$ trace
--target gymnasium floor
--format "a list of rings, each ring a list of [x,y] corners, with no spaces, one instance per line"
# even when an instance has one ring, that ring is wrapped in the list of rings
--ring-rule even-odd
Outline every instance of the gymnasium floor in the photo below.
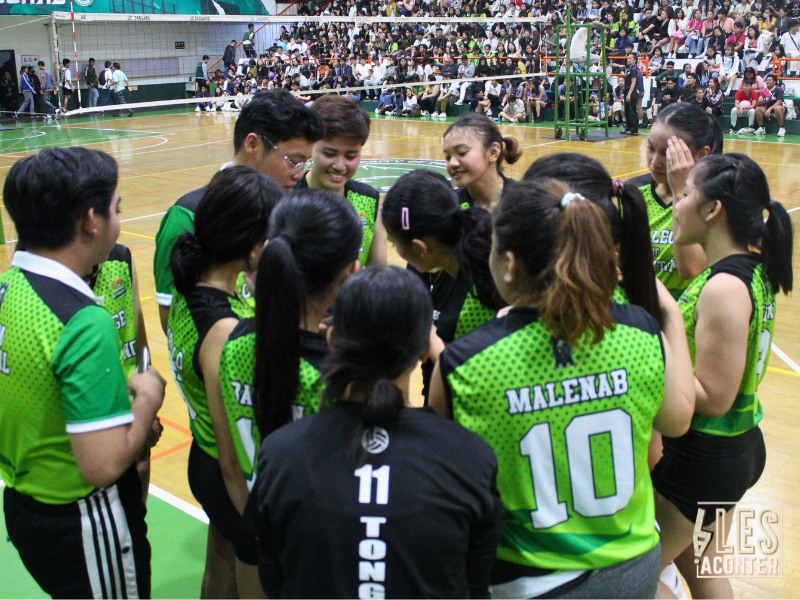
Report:
[[[170,375],[165,340],[158,322],[152,271],[154,237],[163,213],[179,196],[206,183],[221,165],[232,158],[232,138],[235,114],[172,111],[140,113],[133,118],[83,118],[49,124],[23,122],[0,131],[0,184],[15,161],[36,150],[60,145],[82,145],[115,155],[121,166],[122,228],[120,242],[131,247],[138,271],[150,345],[155,365],[169,382],[161,417],[166,429],[153,454],[152,487],[148,516],[153,553],[153,597],[198,597],[205,546],[205,525],[187,486],[186,465],[191,438],[186,411]],[[760,390],[765,409],[764,430],[769,455],[766,472],[745,500],[756,502],[782,502],[782,576],[778,578],[738,579],[733,582],[736,597],[800,597],[800,489],[796,474],[800,471],[800,454],[796,449],[797,429],[800,422],[800,329],[792,325],[800,314],[800,302],[781,296],[778,305],[778,322],[768,374]],[[403,172],[418,167],[443,169],[440,138],[449,122],[427,119],[404,120],[376,116],[363,156],[365,160],[358,177],[384,189]],[[563,151],[586,153],[601,160],[615,177],[627,178],[646,173],[645,136],[596,143],[554,140],[552,126],[517,125],[502,127],[504,135],[516,135],[526,151],[520,162],[507,169],[507,175],[518,178],[537,157]],[[726,136],[726,150],[745,153],[758,160],[769,176],[772,195],[791,211],[800,210],[800,136],[749,138]],[[0,598],[45,597],[24,570],[0,522]],[[8,267],[17,235],[3,206],[2,213],[6,244],[0,254],[0,271]]]

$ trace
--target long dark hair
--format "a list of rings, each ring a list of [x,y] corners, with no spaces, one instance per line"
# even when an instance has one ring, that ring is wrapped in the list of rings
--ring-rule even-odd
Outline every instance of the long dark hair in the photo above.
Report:
[[[453,131],[461,129],[469,129],[480,139],[484,148],[488,150],[494,142],[499,144],[501,149],[496,164],[497,172],[502,174],[504,161],[510,164],[517,162],[521,157],[523,152],[518,140],[512,136],[503,136],[498,126],[485,115],[474,112],[466,112],[454,123],[449,126],[445,132],[444,138]]]
[[[646,207],[641,193],[635,185],[621,181],[614,182],[603,165],[589,156],[575,153],[560,153],[538,159],[526,171],[523,180],[527,181],[545,177],[557,179],[567,184],[571,191],[579,193],[599,206],[608,219],[614,241],[619,247],[619,264],[623,279],[622,284],[631,303],[644,307],[660,324],[663,318],[659,305],[652,261],[649,223]]]
[[[730,232],[734,242],[741,246],[760,248],[766,273],[773,290],[787,293],[792,290],[793,282],[792,256],[793,242],[793,231],[790,217],[781,203],[771,199],[767,178],[758,164],[746,155],[735,153],[729,153],[724,155],[708,156],[699,161],[693,172],[695,185],[707,201],[717,200],[722,203]],[[765,209],[768,213],[767,221],[762,220]]]
[[[326,387],[322,397],[325,403],[338,401],[352,384],[366,387],[366,403],[361,418],[361,428],[388,427],[403,407],[404,399],[400,390],[390,381],[417,363],[424,351],[432,327],[432,304],[429,293],[420,279],[411,272],[394,266],[371,266],[350,277],[340,288],[333,305],[333,332],[330,356],[323,371]]]
[[[428,170],[417,170],[402,175],[389,191],[384,199],[381,216],[383,224],[393,239],[410,244],[412,240],[432,237],[447,246],[455,249],[460,268],[464,269],[476,286],[478,299],[487,307],[497,309],[506,306],[496,289],[489,268],[489,258],[491,251],[491,215],[482,208],[474,207],[464,210],[460,208],[455,191],[442,175]]]
[[[585,333],[591,334],[593,343],[601,342],[606,329],[615,326],[610,314],[610,301],[617,282],[617,269],[614,255],[615,249],[608,218],[597,204],[574,197],[570,202],[567,185],[553,179],[540,178],[535,181],[524,181],[504,191],[494,217],[495,253],[511,251],[532,279],[532,289],[527,290],[549,329],[563,337],[573,347]]]
[[[300,337],[299,331],[309,297],[329,287],[346,267],[357,259],[362,239],[362,226],[354,209],[342,196],[329,191],[306,189],[287,194],[273,213],[269,226],[268,242],[259,260],[256,282],[256,336],[255,411],[257,423],[263,437],[291,420],[291,405],[296,396],[299,381]]]
[[[682,102],[671,104],[659,112],[655,120],[656,123],[662,123],[671,127],[677,131],[692,151],[696,152],[707,146],[710,148],[710,154],[721,154],[723,149],[723,135],[721,127],[717,119],[694,104]]]
[[[281,188],[270,178],[248,167],[242,166],[232,166],[217,173],[212,179],[196,211],[193,233],[184,233],[177,240],[171,254],[170,263],[176,290],[184,295],[195,287],[204,269],[247,257],[255,245],[265,240],[271,212],[283,195]]]

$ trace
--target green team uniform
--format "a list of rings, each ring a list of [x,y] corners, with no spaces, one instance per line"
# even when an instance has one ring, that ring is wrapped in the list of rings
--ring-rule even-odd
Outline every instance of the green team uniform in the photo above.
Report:
[[[344,188],[346,200],[352,205],[356,212],[362,225],[363,238],[359,253],[359,262],[362,267],[366,266],[373,243],[375,226],[378,219],[379,199],[379,191],[371,186],[351,179],[346,183]],[[295,189],[307,189],[308,185],[306,176],[297,183]]]
[[[655,192],[656,182],[652,180],[639,187],[645,201],[650,229],[654,268],[656,276],[667,288],[676,301],[690,282],[679,277],[673,246],[673,225],[672,220],[673,206],[664,204]]]
[[[110,316],[96,301],[88,285],[63,265],[26,252],[16,252],[10,269],[0,276],[0,429],[0,473],[7,486],[42,503],[67,504],[89,495],[95,488],[80,475],[68,435],[97,431],[133,422],[126,382],[118,358],[120,352],[117,331]]]
[[[236,454],[249,490],[255,481],[255,466],[262,437],[257,424],[253,404],[253,394],[255,367],[255,319],[247,319],[240,322],[231,334],[223,349],[220,365],[220,380],[224,406]],[[321,378],[322,365],[329,352],[324,335],[300,331],[300,347],[299,384],[296,398],[292,408],[294,421],[319,411],[323,385]]]
[[[101,300],[102,305],[111,315],[117,329],[121,345],[120,359],[126,379],[136,371],[137,365],[136,326],[132,263],[131,252],[127,247],[117,243],[106,261],[100,265],[93,277],[92,288],[94,292]]]
[[[179,199],[173,206],[168,209],[162,218],[156,237],[156,248],[154,254],[154,273],[157,304],[163,307],[170,307],[175,290],[173,277],[170,266],[170,260],[173,247],[182,233],[194,233],[194,223],[196,210],[205,193],[207,188],[203,187],[188,193]],[[240,273],[237,279],[237,294],[245,301],[237,309],[240,319],[254,316],[254,298],[248,286],[244,273]]]
[[[612,304],[611,311],[616,324],[597,345],[584,344],[574,349],[552,334],[534,309],[516,309],[448,345],[440,358],[441,371],[454,420],[485,439],[494,449],[499,459],[498,486],[505,512],[497,554],[498,562],[547,571],[598,570],[645,554],[659,543],[654,524],[654,504],[647,457],[653,422],[662,401],[664,389],[664,360],[659,328],[651,316],[638,306]]]
[[[695,335],[696,325],[695,314],[696,306],[703,288],[710,278],[721,273],[733,274],[742,280],[749,289],[753,307],[749,328],[745,368],[737,395],[732,406],[726,414],[718,418],[706,417],[695,413],[691,425],[692,429],[709,435],[724,436],[737,436],[757,426],[763,417],[763,410],[757,394],[758,385],[766,374],[775,322],[776,299],[765,273],[762,260],[756,255],[735,255],[723,259],[700,274],[687,288],[679,300],[679,305],[684,318],[689,349],[694,364],[696,357],[696,344]]]
[[[199,351],[206,335],[217,321],[227,318],[238,318],[243,309],[241,299],[214,288],[199,286],[191,290],[187,296],[177,294],[173,300],[168,319],[168,349],[172,371],[179,390],[188,407],[190,419],[190,426],[195,443],[206,453],[213,458],[218,460],[218,450],[211,420],[205,386],[199,364]]]

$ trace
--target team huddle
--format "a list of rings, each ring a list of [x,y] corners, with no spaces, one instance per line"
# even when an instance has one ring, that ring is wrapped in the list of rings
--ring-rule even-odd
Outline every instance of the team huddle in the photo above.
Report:
[[[700,502],[707,511],[703,524],[715,533],[714,508],[730,509],[758,479],[766,461],[758,386],[765,374],[774,327],[776,293],[792,290],[792,227],[784,207],[772,199],[762,168],[744,154],[722,154],[722,133],[715,119],[692,104],[674,104],[659,113],[647,140],[649,176],[624,183],[586,154],[552,154],[532,162],[519,182],[504,176],[503,165],[520,160],[522,148],[484,115],[469,112],[448,127],[441,141],[450,180],[422,168],[402,175],[385,195],[355,178],[371,119],[357,102],[334,95],[320,97],[310,109],[283,89],[256,95],[235,122],[233,161],[166,211],[156,237],[154,264],[158,302],[174,380],[188,408],[193,440],[188,463],[189,488],[210,519],[202,597],[652,597],[675,584],[662,574],[677,566],[694,596],[731,597],[728,580],[696,578],[692,540]],[[16,162],[5,179],[4,200],[20,237],[11,268],[0,276],[0,456],[7,533],[29,571],[46,592],[57,597],[149,597],[150,553],[145,520],[150,448],[158,441],[165,382],[147,362],[147,342],[130,251],[120,245],[118,167],[107,154],[75,147],[45,150]],[[424,407],[414,408],[412,375],[422,364]],[[389,242],[407,267],[386,265]]]

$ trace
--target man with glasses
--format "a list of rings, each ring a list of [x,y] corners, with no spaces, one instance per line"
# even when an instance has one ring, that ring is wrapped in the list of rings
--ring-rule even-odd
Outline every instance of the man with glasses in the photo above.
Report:
[[[308,165],[314,143],[324,136],[324,128],[320,117],[305,106],[287,90],[278,89],[256,94],[251,101],[243,107],[234,128],[234,157],[232,162],[222,166],[241,165],[250,167],[274,179],[285,192],[291,191],[302,177]],[[205,191],[204,187],[185,194],[164,214],[156,238],[156,248],[154,256],[154,273],[156,284],[157,300],[162,327],[165,332],[174,286],[170,263],[171,252],[176,240],[182,233],[194,231],[194,213]]]

